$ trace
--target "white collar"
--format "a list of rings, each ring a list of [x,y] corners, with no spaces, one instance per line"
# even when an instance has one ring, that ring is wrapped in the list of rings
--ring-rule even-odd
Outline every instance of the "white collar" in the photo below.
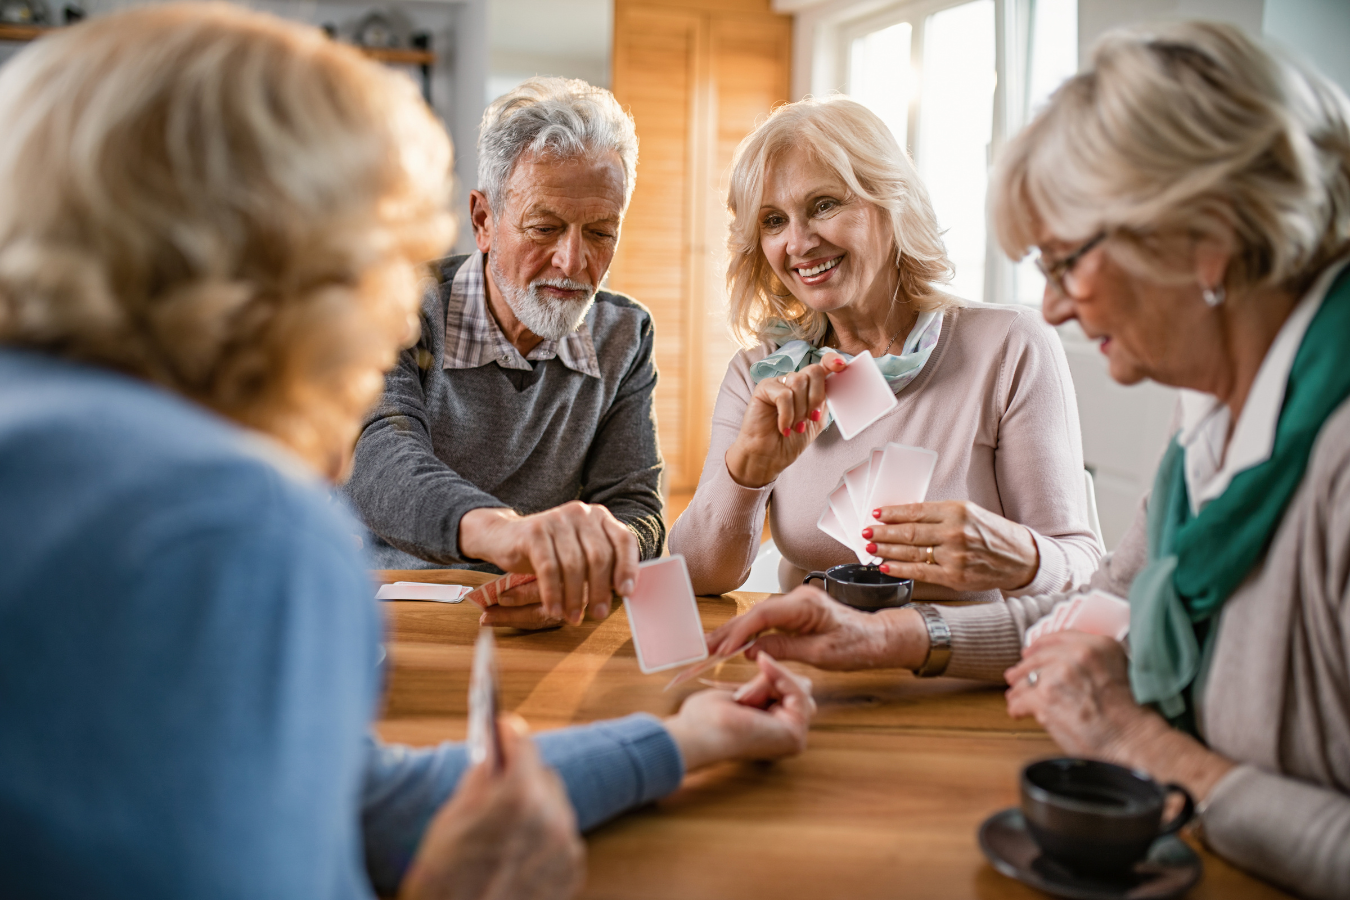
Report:
[[[1213,395],[1186,389],[1180,391],[1182,427],[1176,439],[1186,451],[1185,475],[1192,515],[1197,515],[1206,504],[1222,494],[1236,475],[1269,459],[1273,450],[1276,429],[1291,368],[1306,331],[1332,283],[1349,261],[1349,257],[1331,265],[1321,274],[1284,323],[1262,362],[1229,441],[1230,410]]]

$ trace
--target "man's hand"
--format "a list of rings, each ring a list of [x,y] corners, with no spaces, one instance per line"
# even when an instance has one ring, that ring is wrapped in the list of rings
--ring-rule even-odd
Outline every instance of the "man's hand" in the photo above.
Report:
[[[767,760],[800,753],[805,749],[810,721],[816,710],[809,679],[794,675],[764,652],[758,655],[759,674],[735,693],[713,690],[697,692],[686,699],[678,714],[666,720],[665,726],[679,747],[687,770],[691,771],[716,762],[731,760]]]
[[[635,587],[639,553],[637,538],[603,506],[574,501],[544,512],[525,516],[502,508],[479,508],[462,516],[459,527],[460,551],[467,557],[490,562],[507,572],[534,573],[537,577],[539,611],[496,614],[536,623],[525,627],[544,627],[564,620],[579,625],[589,604],[591,617],[602,620],[609,615],[612,592],[627,597]],[[520,589],[502,594],[500,607],[529,607],[535,602],[532,591]],[[488,621],[484,624],[517,625],[518,621]]]
[[[821,669],[834,670],[899,667],[914,668],[922,664],[928,652],[928,632],[919,614],[912,610],[884,610],[874,614],[862,613],[835,601],[817,587],[801,586],[786,595],[765,600],[708,635],[708,649],[713,653],[735,649],[758,635],[757,643],[745,653],[751,658],[764,651],[777,658],[802,661]],[[777,633],[763,634],[771,628]]]
[[[430,824],[401,887],[400,898],[414,900],[563,900],[578,891],[585,874],[585,851],[565,789],[555,773],[544,766],[519,717],[505,715],[499,726],[505,763],[501,772],[491,772],[490,762],[475,766],[464,775],[451,799],[442,806]]]

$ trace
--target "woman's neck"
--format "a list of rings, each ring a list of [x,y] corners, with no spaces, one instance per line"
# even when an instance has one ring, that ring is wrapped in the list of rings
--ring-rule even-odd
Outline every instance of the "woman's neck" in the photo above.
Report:
[[[1213,367],[1206,380],[1210,383],[1200,389],[1212,394],[1230,410],[1230,434],[1244,407],[1261,366],[1277,335],[1301,298],[1286,289],[1271,288],[1253,292],[1240,298],[1232,298],[1225,304],[1220,321],[1222,363]]]
[[[903,345],[903,339],[913,327],[918,317],[918,311],[899,289],[898,272],[884,282],[877,285],[863,301],[826,313],[830,326],[823,343],[853,356],[865,351],[876,357],[896,352]]]

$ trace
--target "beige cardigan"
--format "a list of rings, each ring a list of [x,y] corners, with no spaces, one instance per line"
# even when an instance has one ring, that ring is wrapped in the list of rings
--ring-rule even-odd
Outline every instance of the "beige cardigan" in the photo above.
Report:
[[[1229,860],[1291,890],[1315,898],[1350,898],[1350,404],[1347,400],[1322,427],[1306,472],[1265,556],[1222,609],[1211,668],[1196,712],[1200,732],[1211,749],[1241,764],[1221,780],[1204,806],[1202,822],[1206,843]],[[947,675],[1001,681],[1003,671],[1019,659],[1022,635],[1064,595],[1011,598],[1006,604],[940,610],[953,632],[953,652]],[[1145,500],[1129,532],[1091,579],[1091,585],[1125,597],[1146,556]]]
[[[711,594],[734,590],[746,579],[757,552],[768,503],[771,533],[786,562],[779,570],[784,589],[799,584],[806,571],[858,560],[846,547],[819,531],[816,522],[845,470],[868,458],[872,449],[891,441],[935,450],[939,456],[927,499],[968,500],[1032,529],[1040,555],[1040,571],[1019,595],[1063,591],[1088,579],[1104,553],[1089,525],[1077,407],[1062,345],[1036,311],[1018,307],[972,304],[946,310],[941,336],[921,374],[897,394],[898,407],[847,442],[832,425],[774,482],[760,489],[743,488],[730,478],[723,457],[736,438],[754,388],[748,368],[774,348],[769,343],[738,354],[730,363],[715,406],[709,452],[695,497],[670,531],[670,552],[685,555],[696,593]],[[922,599],[998,600],[999,591],[963,593],[920,583],[914,595]]]

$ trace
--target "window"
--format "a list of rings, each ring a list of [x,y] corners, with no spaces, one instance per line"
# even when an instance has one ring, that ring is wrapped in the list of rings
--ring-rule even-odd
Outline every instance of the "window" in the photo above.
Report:
[[[1077,68],[1076,0],[912,0],[837,26],[832,39],[837,42],[836,58],[844,62],[841,88],[877,113],[911,154],[930,195],[956,273],[950,290],[967,299],[1038,304],[1044,284],[1032,263],[1011,264],[991,240],[986,218],[988,173],[994,150]]]

